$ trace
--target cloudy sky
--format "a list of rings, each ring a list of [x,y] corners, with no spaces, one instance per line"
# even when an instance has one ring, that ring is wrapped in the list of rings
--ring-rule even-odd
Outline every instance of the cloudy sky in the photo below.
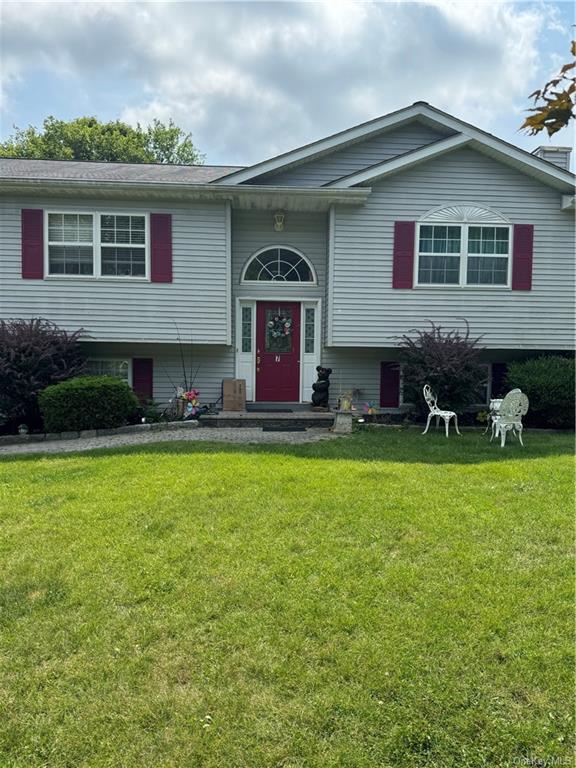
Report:
[[[527,95],[551,76],[568,57],[573,10],[572,2],[526,2],[431,0],[422,3],[396,2],[209,2],[34,2],[1,0],[1,137],[6,138],[15,126],[39,125],[50,114],[65,119],[92,114],[103,120],[119,118],[132,123],[171,118],[190,132],[209,163],[244,164],[254,162],[422,99],[530,150],[547,139],[532,139],[516,132],[528,103]],[[565,131],[552,143],[569,144],[572,137]]]

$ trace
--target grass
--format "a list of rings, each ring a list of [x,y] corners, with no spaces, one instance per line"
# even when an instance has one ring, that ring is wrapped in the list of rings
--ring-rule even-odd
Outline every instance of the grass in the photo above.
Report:
[[[5,768],[327,768],[514,766],[547,759],[550,765],[571,765],[573,680],[572,568],[573,436],[526,432],[524,451],[511,439],[503,451],[473,431],[457,436],[377,429],[336,441],[292,447],[168,444],[86,454],[5,459],[0,464],[0,767]]]

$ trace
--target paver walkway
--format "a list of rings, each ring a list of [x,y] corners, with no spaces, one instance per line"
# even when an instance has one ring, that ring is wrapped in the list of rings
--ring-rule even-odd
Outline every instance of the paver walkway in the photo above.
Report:
[[[189,430],[145,432],[140,434],[132,434],[40,442],[0,447],[0,456],[24,454],[38,454],[86,451],[102,448],[112,448],[178,441],[193,442],[212,442],[274,444],[302,444],[339,436],[326,429],[312,428],[304,432],[264,432],[259,428],[198,428]]]

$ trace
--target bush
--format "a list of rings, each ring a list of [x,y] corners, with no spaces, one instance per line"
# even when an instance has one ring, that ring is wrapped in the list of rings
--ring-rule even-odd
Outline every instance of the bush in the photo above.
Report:
[[[70,334],[47,320],[38,318],[30,320],[0,320],[0,412],[5,425],[4,431],[15,431],[20,423],[25,423],[31,431],[41,428],[41,421],[38,399],[39,393],[49,385],[69,379],[82,373],[85,361],[79,342],[84,333],[81,329]]]
[[[157,423],[168,420],[164,414],[165,409],[161,407],[161,405],[152,399],[150,399],[139,403],[137,407],[130,415],[129,420],[131,424],[150,423]]]
[[[530,409],[526,418],[527,423],[542,426],[557,428],[573,428],[575,417],[575,362],[573,358],[550,355],[509,364],[506,381],[510,388],[519,388],[529,397]]]
[[[116,378],[107,376],[86,376],[73,379],[49,387],[41,393],[39,399],[41,411],[46,430],[50,432],[76,431],[91,429],[103,429],[119,427],[127,423],[131,415],[138,406],[137,398],[126,383]]]
[[[478,338],[474,339],[470,337],[468,325],[464,336],[458,330],[443,331],[441,327],[431,323],[431,329],[427,331],[416,330],[415,339],[406,335],[401,337],[400,346],[404,385],[404,401],[413,403],[420,417],[427,414],[428,409],[423,397],[422,391],[425,384],[429,384],[438,399],[438,404],[441,408],[453,410],[460,413],[468,406],[478,402],[480,390],[486,379],[486,370],[480,361],[481,349]]]

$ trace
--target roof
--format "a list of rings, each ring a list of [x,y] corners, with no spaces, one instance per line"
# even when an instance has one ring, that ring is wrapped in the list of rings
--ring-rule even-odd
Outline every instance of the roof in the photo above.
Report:
[[[399,127],[412,121],[419,121],[436,128],[444,137],[425,146],[332,181],[324,186],[343,191],[358,185],[362,185],[459,147],[469,146],[563,191],[573,193],[575,175],[555,164],[515,146],[444,112],[424,102],[416,102],[409,106],[249,167],[225,166],[115,163],[0,158],[0,178],[7,184],[36,184],[65,183],[97,186],[115,184],[134,189],[138,186],[152,190],[153,185],[182,190],[187,186],[238,189],[248,181],[250,186],[259,184],[259,177],[276,173],[326,155],[395,127]]]
[[[238,166],[180,165],[162,164],[124,163],[60,160],[49,160],[14,158],[0,158],[0,179],[27,179],[32,180],[125,182],[189,184],[198,184],[209,183],[242,168]]]
[[[524,172],[562,190],[573,189],[574,176],[571,172],[514,145],[422,101],[418,101],[409,106],[270,159],[232,173],[224,179],[215,180],[215,184],[241,184],[253,181],[266,174],[278,173],[361,141],[392,128],[417,120],[441,130],[448,137],[436,142],[435,152],[453,148],[450,141],[457,136],[464,137],[462,141],[456,141],[455,146],[462,146],[466,144]],[[423,147],[420,156],[412,151],[359,172],[336,180],[327,185],[344,188],[380,178],[388,172],[402,169],[405,159],[407,165],[428,159],[427,147]]]

